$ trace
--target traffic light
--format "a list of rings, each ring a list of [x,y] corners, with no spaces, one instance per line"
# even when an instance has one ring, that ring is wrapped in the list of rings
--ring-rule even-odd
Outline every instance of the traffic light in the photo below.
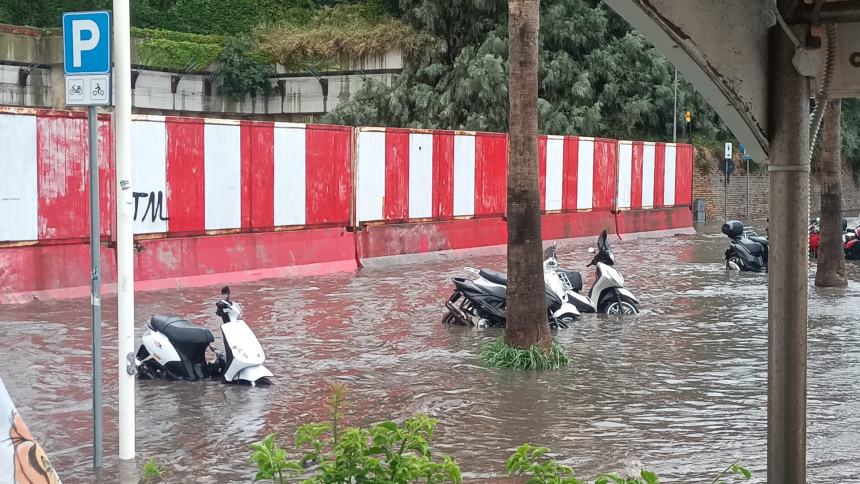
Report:
[[[685,119],[688,124],[691,123],[692,118],[692,114],[691,111],[686,111],[684,117],[685,115]]]

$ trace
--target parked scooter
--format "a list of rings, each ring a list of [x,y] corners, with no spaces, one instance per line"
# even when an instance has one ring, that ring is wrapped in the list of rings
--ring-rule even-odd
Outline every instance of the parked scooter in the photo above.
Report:
[[[842,220],[843,240],[843,248],[846,259],[860,259],[860,241],[858,241],[858,227],[852,229],[848,228],[848,220],[843,218]],[[816,218],[810,221],[809,232],[809,255],[813,258],[817,258],[820,245],[820,218]]]
[[[759,236],[754,231],[746,230],[742,222],[735,220],[729,220],[722,225],[722,232],[731,239],[730,244],[725,253],[726,268],[738,271],[767,272],[768,258],[768,238]]]
[[[583,287],[582,278],[580,272],[557,269],[561,280],[565,286],[569,300],[581,313],[593,313],[597,312],[609,315],[637,315],[640,311],[640,303],[633,293],[624,287],[624,279],[620,272],[614,267],[615,258],[607,239],[607,231],[603,230],[598,238],[596,253],[593,259],[586,267],[595,266],[595,281],[587,296],[580,293]],[[590,248],[590,252],[595,252],[594,248]],[[553,258],[557,261],[553,249]]]
[[[458,277],[453,278],[455,289],[452,295],[446,303],[447,312],[442,320],[443,324],[455,324],[482,327],[506,327],[506,296],[507,274],[489,269],[476,269],[467,267],[463,269],[475,275],[474,280]],[[544,274],[547,314],[551,327],[568,328],[580,315],[576,307],[569,303],[565,288],[556,271],[557,261],[549,256],[549,252],[545,251]]]
[[[148,329],[142,337],[143,342],[136,355],[137,374],[140,379],[195,380],[222,378],[226,383],[245,383],[254,386],[270,385],[273,374],[263,365],[265,356],[260,344],[250,327],[240,319],[242,312],[238,303],[231,301],[229,287],[224,287],[221,291],[223,298],[216,303],[216,314],[222,318],[221,328],[225,352],[216,351],[213,347],[214,337],[209,329],[174,315],[153,315],[147,325]],[[215,361],[209,362],[206,358],[207,347],[215,353]]]

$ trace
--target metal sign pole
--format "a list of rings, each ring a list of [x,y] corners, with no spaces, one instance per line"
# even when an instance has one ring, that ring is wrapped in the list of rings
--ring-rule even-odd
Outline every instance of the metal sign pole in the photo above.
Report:
[[[749,220],[751,215],[750,214],[750,174],[749,157],[746,160],[746,170],[747,192],[747,219]]]
[[[93,467],[100,470],[103,466],[103,432],[102,399],[101,316],[100,273],[100,234],[99,173],[98,150],[99,143],[97,111],[95,106],[90,106],[88,113],[89,139],[90,201],[90,239],[92,280],[91,293],[92,319],[92,338],[93,382],[92,389],[93,397],[92,401],[93,409]]]
[[[677,103],[677,67],[675,67],[674,72],[674,100],[673,123],[673,143],[677,143],[677,120],[678,116]]]

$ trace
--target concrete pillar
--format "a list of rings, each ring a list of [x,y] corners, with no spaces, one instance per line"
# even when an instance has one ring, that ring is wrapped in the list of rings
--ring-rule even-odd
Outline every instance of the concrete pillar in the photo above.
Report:
[[[806,484],[806,375],[808,270],[807,266],[809,173],[809,107],[810,93],[807,80],[799,75],[792,65],[794,47],[783,30],[775,26],[770,33],[770,138],[769,269],[768,308],[769,312],[768,407],[768,482],[786,484]],[[794,32],[798,38],[804,38],[803,29]]]

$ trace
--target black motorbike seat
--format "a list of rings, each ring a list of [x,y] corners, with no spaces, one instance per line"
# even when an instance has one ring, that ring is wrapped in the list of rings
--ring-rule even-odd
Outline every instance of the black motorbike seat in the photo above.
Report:
[[[164,335],[173,343],[205,345],[214,342],[214,336],[209,329],[194,324],[189,321],[178,316],[170,315],[153,315],[150,320],[149,327],[154,330]]]
[[[765,245],[751,239],[740,239],[739,242],[752,256],[759,256],[763,255]]]
[[[479,271],[479,275],[483,278],[493,283],[504,285],[507,286],[507,274],[489,269],[483,269]]]
[[[767,246],[768,244],[768,238],[763,236],[750,236],[749,239],[754,242]]]

